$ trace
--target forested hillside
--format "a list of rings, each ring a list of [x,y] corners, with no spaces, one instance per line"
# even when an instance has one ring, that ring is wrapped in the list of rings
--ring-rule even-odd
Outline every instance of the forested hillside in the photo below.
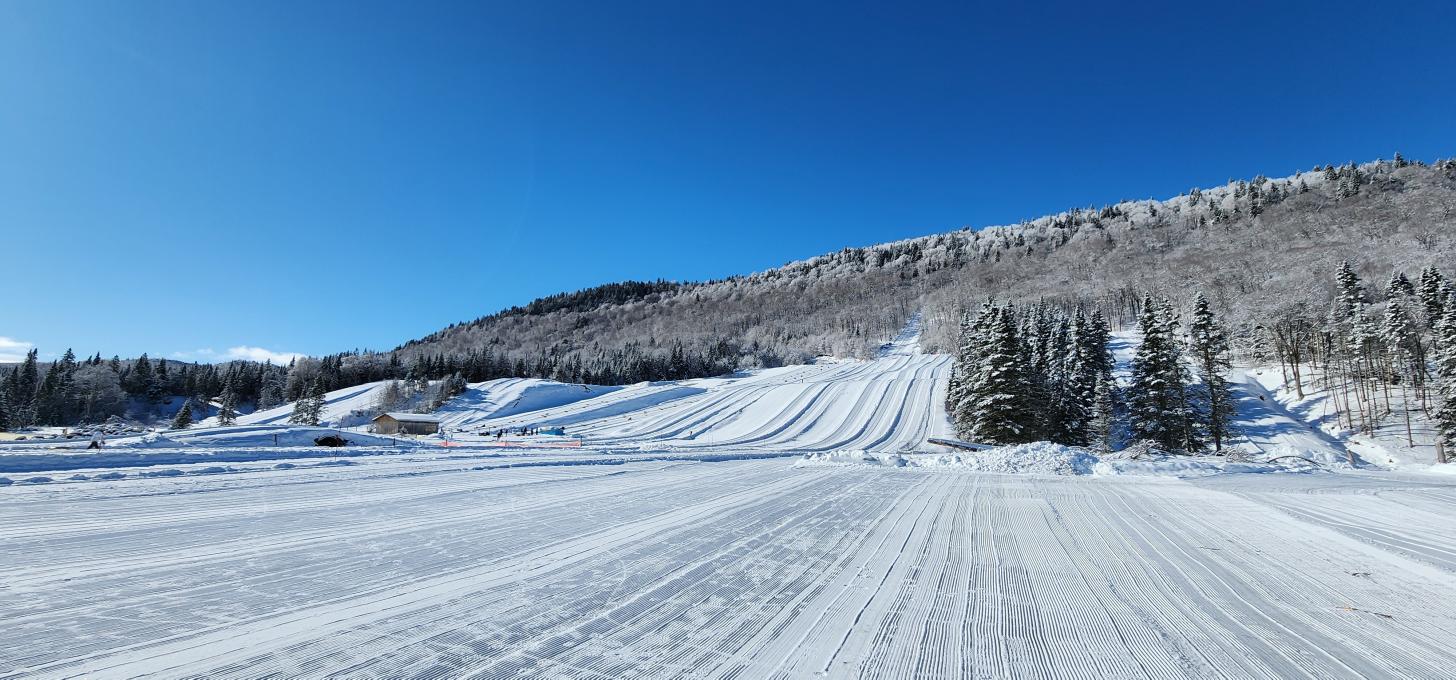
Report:
[[[1115,326],[1131,322],[1146,291],[1204,290],[1213,308],[1235,328],[1251,328],[1286,300],[1328,297],[1332,288],[1328,275],[1343,259],[1358,263],[1363,275],[1381,280],[1394,268],[1413,272],[1448,259],[1456,245],[1456,162],[1412,163],[1397,156],[1394,160],[1321,168],[1274,180],[1261,176],[1158,201],[1142,200],[1072,210],[1011,226],[970,229],[864,248],[851,248],[755,274],[698,284],[623,284],[550,299],[447,328],[395,350],[407,363],[428,356],[471,357],[538,376],[613,382],[710,373],[726,367],[804,362],[819,354],[868,357],[917,309],[926,311],[929,349],[949,352],[960,312],[990,295],[1005,301],[1097,301]]]
[[[1456,161],[1410,162],[1395,159],[1320,168],[1277,179],[1260,176],[1161,200],[1139,200],[1075,209],[1014,225],[962,230],[868,247],[847,249],[757,273],[710,282],[622,282],[542,299],[450,327],[387,351],[351,351],[276,368],[240,362],[221,368],[188,367],[182,377],[150,378],[131,361],[64,361],[0,369],[0,404],[0,424],[73,424],[130,411],[134,415],[153,411],[170,395],[217,403],[229,394],[241,408],[387,378],[437,379],[457,374],[470,381],[512,376],[607,384],[716,375],[740,368],[809,362],[818,355],[869,357],[916,311],[924,312],[927,350],[951,353],[961,316],[991,297],[1001,303],[1040,302],[1101,310],[1113,329],[1132,323],[1144,294],[1171,295],[1201,291],[1229,329],[1233,344],[1250,342],[1256,324],[1271,325],[1295,303],[1315,310],[1328,307],[1335,290],[1330,272],[1347,259],[1366,280],[1383,280],[1394,270],[1414,273],[1448,261],[1456,248]]]

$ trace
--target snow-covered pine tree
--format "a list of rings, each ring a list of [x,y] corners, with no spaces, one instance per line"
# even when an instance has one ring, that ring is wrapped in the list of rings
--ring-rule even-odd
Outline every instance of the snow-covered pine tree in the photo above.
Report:
[[[263,376],[256,408],[260,410],[275,408],[285,403],[284,386],[282,377],[277,370],[267,370]]]
[[[1402,387],[1403,405],[1402,409],[1409,446],[1414,446],[1413,434],[1409,414],[1410,398],[1409,389],[1419,374],[1424,374],[1424,367],[1417,365],[1416,357],[1420,356],[1423,352],[1414,324],[1405,310],[1401,298],[1395,297],[1388,302],[1382,322],[1381,335],[1389,360],[1389,377],[1398,380]]]
[[[1434,329],[1443,317],[1446,298],[1445,290],[1446,282],[1440,270],[1435,266],[1430,266],[1423,269],[1419,277],[1419,295],[1425,314],[1424,319],[1427,328]]]
[[[322,384],[317,380],[312,380],[303,395],[296,400],[288,422],[296,424],[314,426],[318,425],[322,414],[323,404]]]
[[[192,424],[192,413],[191,400],[187,399],[183,404],[181,408],[175,415],[171,422],[171,429],[176,430],[188,429]]]
[[[1097,432],[1093,422],[1098,414],[1099,386],[1104,382],[1110,382],[1110,378],[1104,376],[1107,351],[1099,316],[1089,319],[1079,310],[1072,319],[1064,352],[1067,358],[1064,364],[1061,413],[1064,420],[1064,429],[1058,442],[1074,445],[1086,445],[1097,440]]]
[[[1089,330],[1092,334],[1089,340],[1089,345],[1095,349],[1100,360],[1099,365],[1101,378],[1111,380],[1115,362],[1111,349],[1111,330],[1110,325],[1100,310],[1094,309],[1089,321]]]
[[[974,363],[970,355],[973,350],[971,343],[972,339],[972,318],[969,312],[963,311],[960,316],[954,354],[954,358],[948,383],[945,407],[947,413],[954,414],[958,403],[964,395],[967,381],[966,373]]]
[[[1205,430],[1213,441],[1215,453],[1221,453],[1223,443],[1227,438],[1233,413],[1233,400],[1225,372],[1230,368],[1228,340],[1225,333],[1218,323],[1204,295],[1200,291],[1195,297],[1189,332],[1190,352],[1203,382],[1207,409],[1203,416]]]
[[[1003,444],[1019,443],[1032,440],[1029,434],[1033,429],[1026,397],[1026,359],[1019,339],[1016,316],[1011,307],[999,308],[979,349],[980,359],[966,398],[962,402],[957,419],[961,436],[984,443]]]
[[[308,414],[311,425],[318,425],[323,417],[325,406],[325,387],[323,381],[316,379],[312,384],[310,389],[308,398],[309,406]]]
[[[1393,271],[1387,282],[1385,293],[1387,298],[1392,300],[1402,298],[1411,297],[1416,295],[1416,291],[1415,287],[1409,279],[1400,270]]]
[[[1089,444],[1097,450],[1105,452],[1113,450],[1115,442],[1115,429],[1118,405],[1118,392],[1113,380],[1098,380],[1096,387],[1094,405],[1087,429]]]
[[[1439,382],[1439,387],[1442,403],[1434,415],[1434,419],[1445,456],[1449,460],[1453,452],[1456,452],[1456,305],[1449,299],[1445,306],[1445,313],[1436,326],[1436,337],[1435,366]]]
[[[991,299],[984,301],[974,319],[969,325],[963,328],[958,344],[956,366],[960,374],[955,391],[949,398],[948,408],[958,432],[968,432],[974,419],[975,405],[971,397],[971,390],[980,366],[982,345],[986,342],[1001,311]]]
[[[1342,306],[1345,318],[1353,318],[1357,309],[1367,301],[1363,286],[1348,260],[1343,260],[1337,270],[1336,278],[1338,303]]]
[[[226,377],[220,397],[220,407],[218,413],[218,423],[223,426],[230,426],[235,423],[237,416],[237,405],[238,397],[233,372],[229,371]]]
[[[1180,449],[1186,452],[1195,452],[1202,449],[1204,441],[1203,423],[1198,417],[1191,400],[1189,386],[1192,381],[1192,376],[1184,360],[1184,350],[1182,337],[1179,330],[1180,318],[1169,299],[1163,298],[1159,311],[1164,327],[1164,335],[1171,340],[1167,346],[1170,354],[1168,358],[1169,384],[1176,386],[1171,395],[1176,399],[1180,424],[1179,435],[1181,439]]]
[[[1176,335],[1176,320],[1168,303],[1158,306],[1149,296],[1143,300],[1143,310],[1138,320],[1143,339],[1133,359],[1127,399],[1130,423],[1134,439],[1153,441],[1171,451],[1189,451],[1196,440],[1191,430],[1192,426],[1186,392],[1187,380]]]

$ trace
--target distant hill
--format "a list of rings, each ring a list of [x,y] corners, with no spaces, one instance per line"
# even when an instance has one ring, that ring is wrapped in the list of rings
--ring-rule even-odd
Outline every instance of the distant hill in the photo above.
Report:
[[[1393,266],[1408,271],[1450,260],[1456,242],[1456,162],[1411,163],[1399,159],[1321,168],[1281,178],[1254,177],[1161,200],[1139,200],[1071,210],[1014,225],[961,230],[863,248],[850,248],[749,275],[708,282],[624,282],[556,296],[452,326],[396,348],[397,358],[408,363],[421,357],[485,353],[514,372],[573,381],[622,382],[638,378],[701,375],[732,367],[806,362],[817,355],[868,357],[917,310],[925,310],[928,349],[943,351],[960,309],[987,296],[1009,299],[1098,299],[1111,310],[1132,306],[1143,291],[1203,291],[1235,324],[1256,322],[1262,312],[1289,296],[1319,294],[1341,258],[1357,262],[1364,276],[1382,281]],[[640,370],[643,364],[668,367],[676,351],[691,365],[679,371]]]

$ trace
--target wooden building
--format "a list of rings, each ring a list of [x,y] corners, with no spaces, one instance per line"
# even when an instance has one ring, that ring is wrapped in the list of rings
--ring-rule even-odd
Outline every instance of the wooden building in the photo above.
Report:
[[[442,419],[436,415],[409,413],[384,413],[372,419],[372,430],[377,433],[384,434],[413,434],[417,435],[437,433]]]

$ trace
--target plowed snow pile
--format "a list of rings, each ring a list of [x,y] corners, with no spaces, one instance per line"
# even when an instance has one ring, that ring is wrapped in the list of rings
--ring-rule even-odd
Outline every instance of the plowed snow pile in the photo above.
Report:
[[[950,454],[901,455],[860,451],[847,451],[806,454],[796,465],[800,467],[827,466],[879,466],[956,469],[968,471],[1017,474],[1088,475],[1100,459],[1084,450],[1047,442],[1036,442],[1027,444],[1003,447],[983,452],[969,452]]]
[[[1314,463],[1297,460],[1288,460],[1272,463],[1230,460],[1226,458],[1159,455],[1143,455],[1133,459],[1113,455],[1103,459],[1084,449],[1046,442],[1001,447],[983,452],[963,452],[951,454],[904,454],[858,451],[842,451],[807,454],[795,463],[796,467],[836,466],[918,468],[1013,474],[1120,476],[1134,475],[1147,476],[1192,477],[1222,474],[1288,472],[1307,472],[1319,469]]]

